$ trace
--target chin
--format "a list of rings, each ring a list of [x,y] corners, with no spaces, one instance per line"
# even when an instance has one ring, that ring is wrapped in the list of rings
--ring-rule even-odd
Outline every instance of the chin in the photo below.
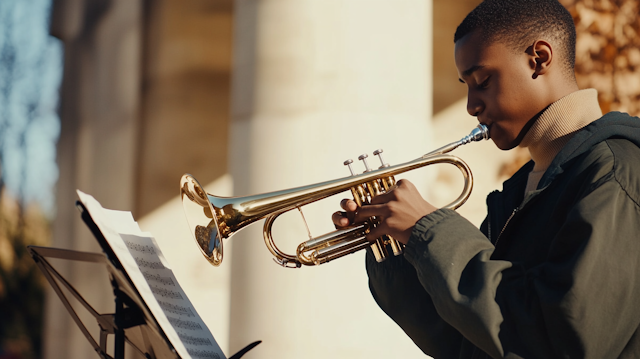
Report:
[[[505,151],[510,150],[518,146],[519,143],[516,141],[512,141],[508,142],[503,140],[497,139],[499,140],[493,139],[492,139],[495,145],[501,150]]]

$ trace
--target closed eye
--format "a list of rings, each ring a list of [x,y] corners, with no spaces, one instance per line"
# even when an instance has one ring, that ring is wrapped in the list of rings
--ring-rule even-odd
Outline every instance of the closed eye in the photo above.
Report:
[[[479,88],[482,89],[486,89],[488,87],[489,83],[490,77],[487,77],[483,82],[478,85]]]

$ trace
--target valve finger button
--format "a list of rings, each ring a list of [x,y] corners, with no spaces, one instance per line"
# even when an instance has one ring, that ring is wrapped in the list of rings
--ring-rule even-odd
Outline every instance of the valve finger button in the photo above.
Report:
[[[359,161],[360,159],[364,164],[366,170],[364,171],[367,172],[371,171],[367,161],[368,156],[367,154],[363,154],[358,157]]]
[[[352,176],[356,175],[355,174],[351,165],[353,162],[353,160],[352,159],[348,159],[344,161],[343,164],[348,167],[350,171]]]
[[[381,163],[381,167],[380,168],[388,167],[389,165],[387,162],[386,164],[382,156],[383,150],[384,149],[378,149],[373,152],[373,153],[376,157],[377,155]]]

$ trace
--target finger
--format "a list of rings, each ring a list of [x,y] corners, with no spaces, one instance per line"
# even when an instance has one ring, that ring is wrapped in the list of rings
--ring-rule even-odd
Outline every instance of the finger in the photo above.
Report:
[[[395,198],[395,194],[392,190],[396,188],[395,187],[391,187],[393,188],[384,193],[378,195],[372,198],[371,203],[372,205],[376,205],[388,203],[391,200]]]
[[[386,207],[383,203],[382,205],[368,205],[361,207],[355,212],[355,216],[353,220],[354,223],[361,223],[367,220],[371,217],[375,217],[382,218],[386,212]]]
[[[415,185],[411,182],[408,180],[405,179],[401,179],[397,181],[396,184],[397,187],[415,187]]]
[[[332,218],[333,223],[336,228],[344,227],[348,226],[351,222],[347,216],[346,212],[342,212],[338,211],[338,212],[333,213]]]
[[[348,222],[347,225],[353,223],[354,223],[354,221],[355,213],[358,208],[358,206],[354,200],[350,199],[343,199],[340,204],[341,208],[345,211]]]
[[[388,190],[386,192],[379,195],[375,197],[371,200],[371,204],[381,204],[388,203],[392,201],[396,201],[403,197],[403,194],[410,193],[415,190],[415,186],[411,182],[407,180],[401,179]]]
[[[356,211],[358,207],[355,201],[351,199],[343,199],[340,203],[341,208],[347,212],[354,212]]]
[[[381,237],[385,235],[387,231],[387,227],[383,224],[380,224],[375,227],[370,228],[369,233],[366,234],[366,239],[370,242],[372,242]]]

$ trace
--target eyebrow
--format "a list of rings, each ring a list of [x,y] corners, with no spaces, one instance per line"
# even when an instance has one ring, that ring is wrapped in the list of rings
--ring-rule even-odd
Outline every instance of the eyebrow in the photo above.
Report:
[[[462,73],[462,77],[465,78],[470,76],[475,72],[485,67],[486,66],[480,65],[476,65],[466,70]],[[465,83],[464,82],[460,77],[459,80],[461,83]]]

